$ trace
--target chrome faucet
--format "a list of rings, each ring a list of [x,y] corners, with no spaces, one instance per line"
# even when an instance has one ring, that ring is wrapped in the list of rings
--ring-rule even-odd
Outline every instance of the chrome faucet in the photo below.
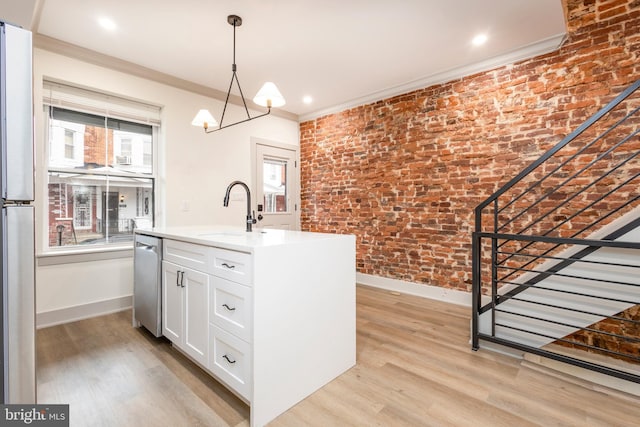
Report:
[[[252,224],[255,224],[257,222],[252,215],[251,210],[251,201],[250,190],[248,186],[244,183],[240,181],[234,181],[227,187],[223,203],[224,207],[228,207],[231,189],[236,185],[240,185],[245,189],[247,197],[247,204],[246,227],[246,231],[251,233],[252,229]]]

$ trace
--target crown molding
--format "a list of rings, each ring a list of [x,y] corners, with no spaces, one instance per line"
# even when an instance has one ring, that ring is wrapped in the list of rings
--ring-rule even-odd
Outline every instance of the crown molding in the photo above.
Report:
[[[406,93],[447,82],[552,52],[560,48],[566,39],[566,33],[562,33],[492,58],[430,75],[423,78],[382,90],[324,109],[300,115],[274,108],[270,114],[283,118],[300,122],[311,120]],[[34,37],[34,46],[55,53],[135,76],[222,101],[226,100],[226,93],[216,89],[189,81],[111,56],[102,54],[64,41],[36,33]],[[230,95],[229,102],[235,105],[242,106],[242,98],[236,95]]]
[[[420,79],[369,94],[328,108],[305,114],[299,116],[300,122],[311,120],[350,109],[421,89],[459,79],[463,77],[486,71],[527,59],[552,52],[560,48],[566,39],[566,33],[562,33],[486,60],[455,68],[442,72],[433,74]]]
[[[148,68],[134,63],[88,49],[57,39],[36,33],[33,37],[34,47],[103,67],[187,91],[222,101],[226,99],[226,92],[215,89]],[[272,115],[298,122],[299,118],[297,114],[278,109],[272,109],[271,114]],[[235,105],[243,106],[242,97],[232,94],[229,98],[229,102]]]

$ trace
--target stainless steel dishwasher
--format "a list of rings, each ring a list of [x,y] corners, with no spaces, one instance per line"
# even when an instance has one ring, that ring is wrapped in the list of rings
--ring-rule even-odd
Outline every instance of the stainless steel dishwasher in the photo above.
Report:
[[[142,325],[151,332],[154,336],[158,337],[162,335],[161,314],[161,277],[162,249],[162,239],[156,237],[138,234],[135,234],[134,259],[134,302],[133,319],[134,325],[138,326]]]

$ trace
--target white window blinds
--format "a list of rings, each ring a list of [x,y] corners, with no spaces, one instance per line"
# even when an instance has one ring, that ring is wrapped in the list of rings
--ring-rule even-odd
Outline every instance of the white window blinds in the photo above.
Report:
[[[123,120],[155,126],[159,126],[161,122],[161,107],[95,91],[51,81],[44,81],[43,88],[43,101],[45,105],[57,107]]]

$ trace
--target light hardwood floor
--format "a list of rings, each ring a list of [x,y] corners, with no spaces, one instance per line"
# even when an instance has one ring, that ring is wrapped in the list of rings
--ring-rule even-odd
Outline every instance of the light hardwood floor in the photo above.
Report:
[[[469,308],[358,286],[357,293],[357,365],[273,421],[271,426],[546,426],[640,426],[640,399],[606,394],[522,366],[519,360],[485,350],[474,352],[469,347]],[[131,327],[131,311],[120,313],[39,330],[37,339],[38,357],[38,398],[41,403],[70,403],[71,426],[248,426],[249,408],[162,339],[156,339],[144,331]]]

